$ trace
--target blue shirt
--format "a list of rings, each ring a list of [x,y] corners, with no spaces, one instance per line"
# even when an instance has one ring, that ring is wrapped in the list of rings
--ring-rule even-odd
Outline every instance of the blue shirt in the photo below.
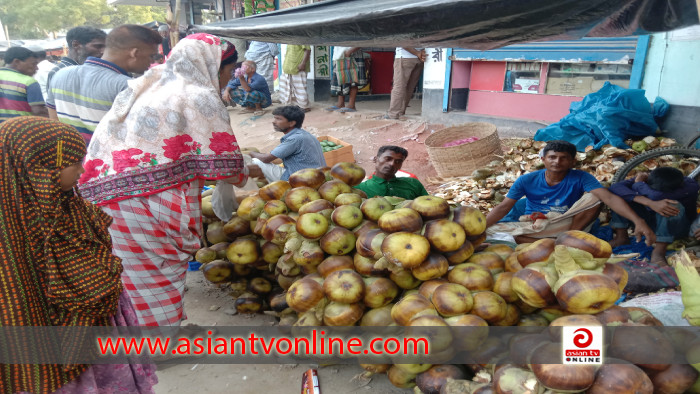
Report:
[[[326,166],[322,148],[318,139],[303,129],[295,128],[281,138],[281,144],[272,150],[271,154],[276,157],[282,159],[285,169],[280,180],[288,180],[291,174],[299,170],[309,168],[320,168]]]
[[[602,185],[596,180],[594,176],[586,172],[578,170],[570,170],[562,181],[556,185],[552,186],[548,185],[545,179],[545,170],[541,170],[523,175],[518,178],[510,189],[506,197],[517,200],[525,196],[527,199],[525,214],[530,214],[534,212],[546,213],[551,211],[563,213],[567,211],[574,203],[580,199],[583,194],[602,187]]]
[[[248,84],[251,90],[259,91],[267,97],[267,101],[271,103],[271,96],[267,82],[265,78],[261,75],[256,72],[250,78]],[[231,79],[227,85],[227,87],[233,90],[238,89],[241,85],[239,78]]]
[[[267,56],[275,57],[279,53],[277,43],[269,43],[257,41],[251,41],[248,49],[245,54],[245,58],[248,60],[256,61]]]

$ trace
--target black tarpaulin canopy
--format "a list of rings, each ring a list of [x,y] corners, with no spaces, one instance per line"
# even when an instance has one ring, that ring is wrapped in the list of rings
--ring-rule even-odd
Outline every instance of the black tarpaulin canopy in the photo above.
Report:
[[[584,37],[610,37],[636,35],[671,30],[699,23],[696,0],[423,0],[331,0],[283,10],[196,27],[196,31],[261,41],[295,44],[389,47],[405,46],[424,47],[456,47],[486,50],[517,43],[546,40],[573,39]]]

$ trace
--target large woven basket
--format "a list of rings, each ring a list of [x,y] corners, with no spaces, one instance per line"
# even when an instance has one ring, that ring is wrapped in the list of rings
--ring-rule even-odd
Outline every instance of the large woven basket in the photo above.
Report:
[[[425,143],[430,160],[440,177],[465,176],[469,175],[475,170],[481,168],[492,161],[497,159],[497,155],[500,151],[500,142],[495,124],[481,122],[473,122],[440,130],[434,133],[426,139]],[[443,147],[444,144],[469,137],[478,137],[477,141],[450,147]]]

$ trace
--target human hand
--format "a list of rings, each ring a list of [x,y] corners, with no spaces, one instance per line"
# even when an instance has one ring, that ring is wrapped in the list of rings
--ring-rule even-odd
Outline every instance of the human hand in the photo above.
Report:
[[[694,238],[698,239],[699,241],[700,239],[700,228],[699,228],[695,230],[693,234]]]
[[[247,65],[243,64],[240,68],[237,68],[234,72],[234,77],[236,78],[243,79],[244,77],[247,73],[247,69],[248,69]]]
[[[641,172],[637,174],[635,178],[635,182],[646,182],[648,178],[649,174],[646,172]]]
[[[297,68],[299,72],[300,71],[305,71],[306,69],[306,64],[307,63],[303,62],[299,64]]]
[[[419,55],[418,58],[422,61],[420,62],[425,62],[427,59],[427,54],[425,50],[421,50]]]
[[[230,93],[228,89],[225,89],[223,93],[222,94],[222,100],[226,103],[230,103],[232,98],[231,97]]]
[[[678,207],[678,201],[667,199],[663,199],[665,200],[661,200],[650,202],[649,206],[653,211],[663,216],[667,217],[679,215],[680,211]]]
[[[656,238],[655,234],[651,228],[642,220],[635,223],[635,226],[633,234],[635,237],[637,242],[640,242],[643,235],[646,239],[645,242],[647,246],[651,246],[656,242]]]
[[[265,179],[265,178],[264,174],[259,166],[254,164],[251,164],[247,166],[248,170],[248,176],[252,178]]]

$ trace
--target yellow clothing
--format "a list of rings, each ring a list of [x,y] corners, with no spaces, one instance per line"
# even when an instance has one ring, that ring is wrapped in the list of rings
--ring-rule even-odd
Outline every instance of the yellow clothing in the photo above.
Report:
[[[310,46],[306,45],[287,45],[286,53],[285,53],[283,65],[283,73],[286,74],[295,75],[299,72],[298,68],[299,64],[303,61],[306,50],[310,50]],[[307,62],[305,71],[308,72],[310,71],[310,63],[308,60]]]

